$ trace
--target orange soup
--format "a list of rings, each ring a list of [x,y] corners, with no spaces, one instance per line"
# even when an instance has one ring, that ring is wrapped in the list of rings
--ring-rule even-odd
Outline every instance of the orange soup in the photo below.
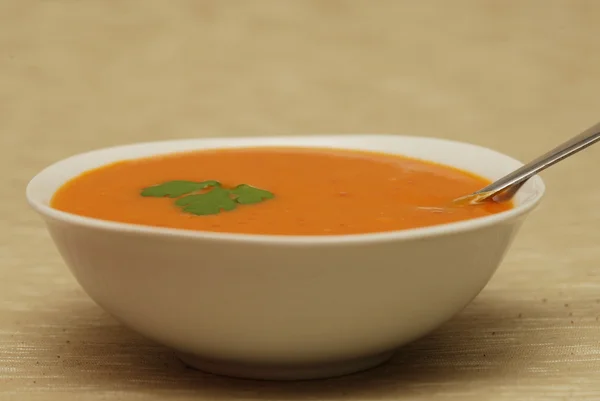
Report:
[[[111,221],[154,226],[217,232],[278,235],[335,235],[384,232],[449,223],[497,213],[513,207],[510,203],[457,207],[446,207],[451,200],[479,189],[488,184],[487,180],[467,172],[450,167],[394,155],[356,151],[306,148],[245,148],[188,152],[114,163],[85,173],[71,180],[58,190],[51,202],[52,207],[69,213]],[[445,207],[440,212],[426,207]]]

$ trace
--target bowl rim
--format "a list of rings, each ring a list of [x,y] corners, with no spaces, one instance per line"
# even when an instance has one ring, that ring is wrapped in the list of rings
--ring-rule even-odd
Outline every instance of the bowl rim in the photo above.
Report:
[[[101,152],[109,152],[130,147],[155,146],[190,142],[200,143],[212,141],[225,142],[279,139],[294,141],[300,138],[333,138],[382,137],[398,139],[420,140],[457,145],[494,153],[520,165],[523,163],[507,155],[489,148],[466,142],[432,137],[392,134],[336,134],[330,135],[255,137],[213,137],[140,142],[100,148],[72,155],[52,163],[37,173],[29,182],[26,189],[26,198],[32,208],[46,219],[60,222],[75,226],[134,235],[179,239],[213,241],[235,243],[260,243],[269,245],[304,246],[339,245],[412,240],[456,234],[477,230],[515,219],[527,214],[538,205],[545,193],[545,185],[541,177],[536,175],[530,179],[536,187],[536,193],[521,204],[515,206],[511,209],[490,215],[461,221],[430,226],[392,231],[370,233],[335,235],[277,235],[216,232],[162,227],[112,221],[79,215],[55,209],[40,200],[33,193],[36,185],[49,170],[78,158]],[[178,153],[175,151],[165,152],[157,151],[148,156],[138,156],[119,158],[118,160],[137,159],[162,154]],[[280,147],[324,148],[317,145],[274,145]],[[233,148],[237,146],[220,145],[210,149]],[[253,145],[241,145],[237,148],[247,148]],[[269,147],[260,144],[254,147]],[[201,150],[201,147],[189,151]],[[107,165],[113,162],[107,162],[102,165]]]

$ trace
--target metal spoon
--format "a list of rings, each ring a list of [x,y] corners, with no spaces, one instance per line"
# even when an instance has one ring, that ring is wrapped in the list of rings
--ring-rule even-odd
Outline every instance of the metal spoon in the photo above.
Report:
[[[452,203],[461,205],[470,204],[476,204],[488,201],[502,202],[510,200],[527,180],[556,163],[584,149],[600,140],[600,123],[598,123],[583,132],[509,174],[501,178],[489,185],[471,194],[455,199]]]

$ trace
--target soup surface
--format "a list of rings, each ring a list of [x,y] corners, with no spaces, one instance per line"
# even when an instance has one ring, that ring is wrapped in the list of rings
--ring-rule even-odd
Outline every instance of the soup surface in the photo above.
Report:
[[[74,214],[112,221],[155,226],[219,232],[282,235],[333,235],[383,232],[435,225],[484,216],[510,209],[511,203],[456,207],[446,207],[451,200],[489,184],[488,180],[454,168],[395,155],[331,149],[297,148],[241,148],[190,152],[118,162],[89,171],[71,180],[58,190],[51,202],[51,207]],[[443,210],[423,209],[419,207],[443,207]]]

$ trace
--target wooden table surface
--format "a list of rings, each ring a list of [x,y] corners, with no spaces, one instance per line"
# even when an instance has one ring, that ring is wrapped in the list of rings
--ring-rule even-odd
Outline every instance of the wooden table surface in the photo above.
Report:
[[[93,400],[401,400],[600,400],[600,147],[590,149],[544,173],[548,188],[547,198],[529,220],[494,279],[470,306],[438,331],[402,349],[391,363],[369,372],[333,380],[298,383],[268,383],[225,379],[185,369],[170,351],[120,326],[84,295],[58,255],[39,217],[27,207],[23,191],[28,180],[43,167],[68,155],[96,148],[139,141],[193,137],[335,133],[395,133],[441,137],[472,142],[527,159],[600,120],[600,1],[570,0],[443,1],[330,0],[182,1],[7,0],[0,2],[0,170],[5,189],[0,209],[0,400]]]

